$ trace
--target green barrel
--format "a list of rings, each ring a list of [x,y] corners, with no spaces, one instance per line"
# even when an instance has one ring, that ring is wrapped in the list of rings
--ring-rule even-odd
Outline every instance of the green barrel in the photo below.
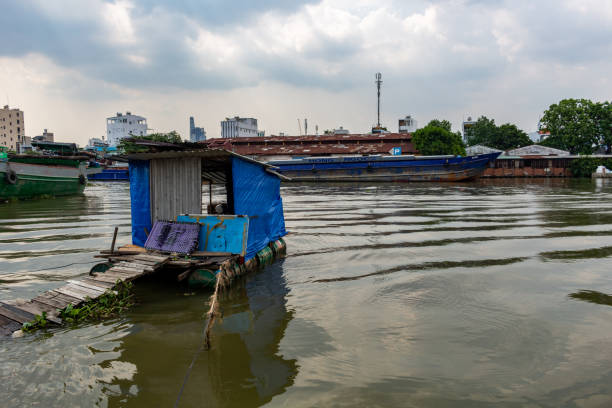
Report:
[[[272,249],[276,257],[286,256],[286,245],[283,239],[281,237],[280,239],[271,243],[270,246]]]
[[[261,250],[256,255],[261,266],[265,266],[271,264],[274,260],[274,254],[271,248],[270,247],[266,247]]]
[[[102,262],[104,263],[99,263],[95,265],[90,269],[89,274],[89,275],[93,275],[95,273],[103,273],[105,272],[113,266],[113,264],[109,262]]]
[[[259,266],[257,256],[256,256],[245,262],[244,266],[245,268],[249,273],[257,270]]]

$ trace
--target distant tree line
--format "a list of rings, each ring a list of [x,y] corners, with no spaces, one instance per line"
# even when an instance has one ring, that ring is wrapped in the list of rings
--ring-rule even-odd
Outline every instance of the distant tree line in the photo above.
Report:
[[[533,144],[533,142],[523,130],[519,129],[516,125],[508,123],[496,126],[494,119],[489,119],[485,116],[481,116],[474,125],[465,130],[465,135],[468,146],[478,145],[482,145],[496,149],[503,150],[508,150]]]
[[[564,99],[557,104],[553,104],[545,111],[541,121],[542,126],[550,132],[550,136],[545,139],[541,144],[552,147],[567,150],[574,154],[588,155],[601,148],[609,155],[612,151],[612,102],[596,102],[586,99]]]
[[[612,154],[612,102],[596,102],[586,99],[565,99],[556,104],[553,104],[545,111],[541,120],[541,130],[551,132],[548,136],[538,144],[568,151],[573,154],[589,155],[600,149],[604,150],[606,154]],[[497,126],[494,119],[481,116],[473,125],[465,130],[465,141],[468,146],[481,145],[504,151],[530,145],[534,143],[523,130],[519,129],[515,124],[507,123]],[[416,131],[413,136],[413,142],[421,154],[465,154],[465,147],[462,136],[459,132],[452,133],[450,120],[433,119],[425,127]]]

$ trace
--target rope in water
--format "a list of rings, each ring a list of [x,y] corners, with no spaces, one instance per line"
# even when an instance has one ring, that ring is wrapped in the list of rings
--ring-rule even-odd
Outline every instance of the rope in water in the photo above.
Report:
[[[210,307],[207,313],[207,319],[203,329],[200,345],[193,358],[188,368],[173,408],[177,408],[181,397],[195,363],[202,351],[210,349],[210,333],[216,317],[220,315],[219,297],[221,292],[228,287],[230,282],[234,275],[228,260],[221,265],[220,270],[217,276],[214,292],[210,299]]]

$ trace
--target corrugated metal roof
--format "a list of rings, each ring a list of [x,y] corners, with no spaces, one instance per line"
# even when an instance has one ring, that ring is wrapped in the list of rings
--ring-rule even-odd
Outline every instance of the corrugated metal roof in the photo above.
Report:
[[[401,147],[404,153],[417,153],[411,141],[412,136],[408,134],[390,133],[391,134],[343,135],[305,136],[291,137],[282,136],[270,137],[258,137],[223,139],[210,139],[201,143],[211,148],[223,148],[242,155],[256,156],[261,155],[305,155],[309,156],[337,154],[387,154],[393,147]]]
[[[145,152],[128,154],[121,157],[128,160],[143,160],[162,159],[185,158],[191,158],[195,157],[215,159],[226,159],[233,156],[259,165],[265,167],[274,167],[267,164],[224,149],[202,149],[198,150],[170,150],[159,152]]]

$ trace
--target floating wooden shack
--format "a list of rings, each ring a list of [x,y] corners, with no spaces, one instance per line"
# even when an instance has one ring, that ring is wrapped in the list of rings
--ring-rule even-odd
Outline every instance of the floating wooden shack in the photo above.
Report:
[[[31,300],[10,304],[0,302],[0,334],[9,334],[44,312],[51,323],[62,324],[60,310],[70,306],[77,307],[82,303],[97,298],[124,281],[130,281],[151,273],[163,274],[195,286],[214,285],[215,291],[209,316],[214,317],[218,289],[229,285],[233,278],[271,263],[276,258],[285,255],[285,244],[282,238],[286,233],[280,187],[281,176],[274,171],[273,167],[224,150],[176,150],[129,154],[125,158],[129,163],[132,228],[132,244],[115,250],[115,237],[110,250],[103,251],[97,256],[108,260],[92,268],[89,275],[69,281],[67,285],[47,292]],[[224,186],[225,195],[223,202],[212,204],[214,184]]]
[[[129,163],[132,227],[132,243],[137,246],[163,252],[176,252],[177,248],[165,247],[162,243],[156,247],[155,241],[160,235],[150,236],[149,232],[153,233],[156,223],[169,221],[173,224],[196,224],[199,229],[196,249],[182,253],[189,258],[191,273],[190,280],[192,284],[212,282],[221,269],[214,269],[228,261],[233,269],[252,268],[259,264],[269,262],[276,253],[282,253],[285,248],[281,238],[286,234],[280,186],[282,176],[275,172],[273,167],[224,150],[206,149],[185,151],[166,151],[150,153],[137,153],[126,156]],[[225,196],[221,203],[212,203],[212,185],[224,186]]]

